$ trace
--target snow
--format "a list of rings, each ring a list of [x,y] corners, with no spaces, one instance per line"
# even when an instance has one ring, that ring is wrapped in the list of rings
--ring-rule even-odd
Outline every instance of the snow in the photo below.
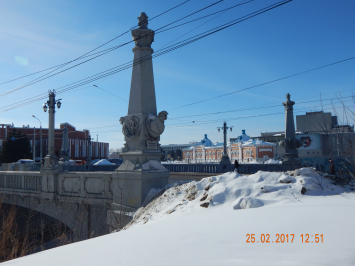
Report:
[[[263,163],[268,164],[282,164],[282,161],[273,159],[268,159],[270,160],[267,160]]]
[[[163,164],[183,164],[183,162],[181,161],[168,161],[164,162],[160,162]]]
[[[146,171],[168,171],[159,161],[155,160],[150,160],[147,162],[142,164],[142,169]]]
[[[257,139],[255,140],[256,139],[252,139],[248,141],[241,145],[242,146],[252,146],[263,145],[267,145],[276,146],[276,144],[269,142],[268,142],[261,140]]]
[[[105,159],[103,159],[99,161],[94,164],[95,165],[112,165],[112,163]]]
[[[282,164],[282,161],[277,160],[273,159],[268,159],[270,160],[262,161],[243,161],[243,164]]]
[[[155,120],[157,116],[153,115],[154,114],[149,113],[147,119],[149,121],[154,121]]]
[[[237,173],[228,173],[174,186],[155,199],[144,208],[140,208],[134,215],[134,220],[123,231],[42,252],[4,263],[4,265],[48,266],[71,265],[85,266],[98,265],[214,265],[355,265],[355,230],[352,224],[355,219],[355,195],[349,186],[342,187],[334,185],[321,174],[310,168],[305,168],[294,171],[284,172],[260,172],[250,175],[241,175]],[[311,235],[322,234],[324,239],[323,243],[302,243],[301,234],[310,234],[310,241],[316,240]],[[275,243],[277,234],[294,234],[294,243]],[[260,243],[246,243],[247,234],[255,234],[255,239]],[[270,243],[261,243],[261,234],[270,234]],[[151,196],[159,192],[152,190]],[[305,195],[300,191],[306,189]]]

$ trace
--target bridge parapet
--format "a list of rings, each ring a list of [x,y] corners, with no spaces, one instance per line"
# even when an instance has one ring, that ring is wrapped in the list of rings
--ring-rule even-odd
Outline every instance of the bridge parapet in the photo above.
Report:
[[[171,172],[189,172],[212,173],[222,173],[230,171],[234,171],[235,167],[234,164],[226,165],[217,164],[213,163],[204,163],[202,164],[162,164]],[[284,171],[294,170],[300,167],[298,165],[286,164],[255,164],[251,163],[249,164],[239,164],[238,172],[242,174],[251,174],[255,173],[259,171],[267,171],[271,172]]]
[[[112,172],[69,172],[67,173],[60,173],[58,177],[58,196],[63,197],[76,197],[88,199],[98,199],[113,200],[113,194],[111,186],[112,180]]]
[[[14,172],[0,172],[0,190],[2,191],[7,190],[13,192],[19,192],[21,191],[29,193],[40,193],[42,189],[42,177],[39,172],[23,172],[18,171]]]

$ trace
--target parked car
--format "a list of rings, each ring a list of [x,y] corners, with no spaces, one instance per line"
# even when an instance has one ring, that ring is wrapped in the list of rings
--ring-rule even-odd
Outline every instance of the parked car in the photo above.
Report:
[[[82,160],[75,160],[75,165],[85,165],[86,161]]]

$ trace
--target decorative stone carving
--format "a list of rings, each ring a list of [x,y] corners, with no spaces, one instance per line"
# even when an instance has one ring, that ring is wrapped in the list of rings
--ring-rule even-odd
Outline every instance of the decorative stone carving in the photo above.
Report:
[[[136,47],[144,47],[151,48],[151,43],[154,42],[154,31],[149,29],[141,30],[143,29],[135,29],[137,30],[133,30],[132,33],[133,38],[132,38],[135,42]]]
[[[133,39],[135,42],[136,47],[146,47],[151,48],[151,43],[154,42],[154,31],[150,29],[147,28],[148,22],[148,17],[145,12],[142,12],[138,18],[139,22],[138,24],[139,28],[134,30],[132,30],[132,35]]]
[[[127,143],[125,143],[124,146],[123,150],[124,152],[128,152],[129,151],[129,147]]]
[[[146,144],[145,141],[142,141],[139,145],[137,149],[141,151],[147,150]]]
[[[120,118],[120,122],[123,127],[122,130],[123,134],[128,138],[134,139],[140,135],[141,125],[140,120],[138,117],[134,116],[129,116],[131,117],[127,117],[126,120],[122,117]]]
[[[158,115],[157,117],[151,115],[149,116],[148,117],[145,123],[149,139],[154,140],[156,140],[164,131],[165,127],[164,122],[167,118],[168,113],[165,111],[161,111]]]
[[[147,29],[148,21],[148,17],[145,12],[142,12],[138,18],[137,16],[137,18],[139,22],[138,25],[140,30],[141,29]]]

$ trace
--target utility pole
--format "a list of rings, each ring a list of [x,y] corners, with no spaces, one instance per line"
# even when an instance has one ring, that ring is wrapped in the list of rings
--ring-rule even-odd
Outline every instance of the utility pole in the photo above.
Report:
[[[230,165],[231,163],[230,159],[227,152],[227,131],[229,128],[231,132],[233,127],[227,127],[227,122],[224,122],[223,125],[223,127],[218,127],[218,131],[219,133],[221,129],[223,130],[224,138],[224,150],[222,158],[220,162],[220,164],[225,165]]]
[[[34,126],[33,140],[32,150],[33,154],[33,163],[35,163],[35,128]]]
[[[97,136],[97,148],[99,160],[100,158],[101,160],[100,156],[100,152],[98,142],[98,133]]]

